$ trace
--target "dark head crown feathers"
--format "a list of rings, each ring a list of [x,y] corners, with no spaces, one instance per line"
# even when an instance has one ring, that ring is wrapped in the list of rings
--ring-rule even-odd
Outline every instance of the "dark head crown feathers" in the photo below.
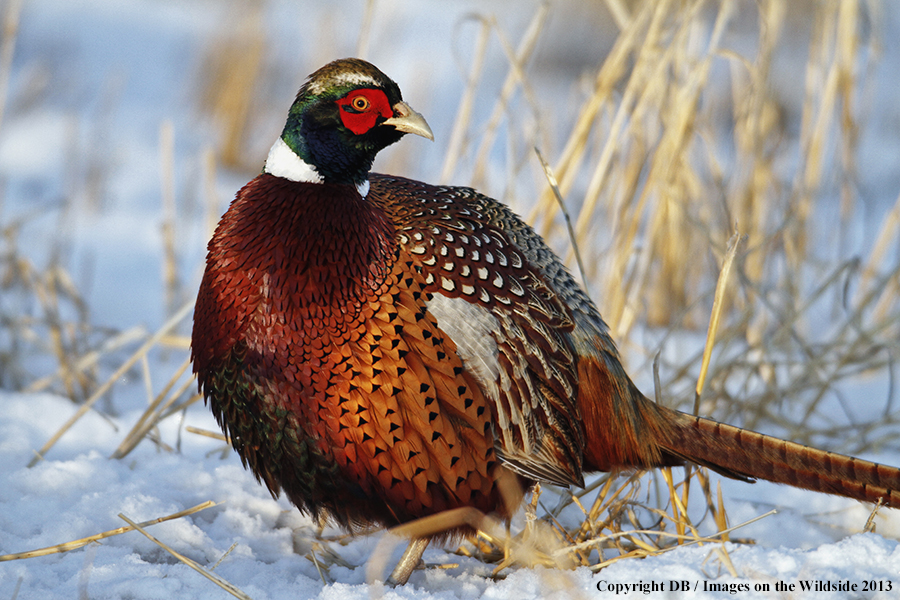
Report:
[[[404,102],[398,85],[373,65],[360,59],[348,58],[331,62],[313,73],[301,88],[290,110],[281,138],[294,154],[315,171],[322,182],[359,184],[365,181],[377,152],[398,141],[407,132],[433,139],[431,131],[423,117],[413,110]]]

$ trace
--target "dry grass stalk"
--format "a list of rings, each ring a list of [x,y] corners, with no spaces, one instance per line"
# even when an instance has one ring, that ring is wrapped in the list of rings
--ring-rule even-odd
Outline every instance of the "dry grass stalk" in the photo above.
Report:
[[[4,247],[0,253],[0,287],[3,293],[3,302],[0,308],[0,326],[9,333],[0,337],[4,347],[0,349],[0,385],[10,388],[23,388],[31,378],[26,373],[25,358],[34,354],[53,357],[58,365],[56,372],[47,383],[57,382],[61,383],[61,391],[77,401],[89,394],[96,374],[93,361],[88,358],[97,350],[109,342],[109,332],[91,325],[87,306],[69,273],[62,264],[62,253],[59,249],[52,251],[48,265],[42,269],[21,253],[18,242],[22,227],[35,215],[30,214],[0,228]]]
[[[243,600],[251,600],[249,596],[232,584],[221,577],[205,569],[194,561],[187,557],[179,553],[167,545],[146,532],[141,525],[134,522],[122,513],[119,513],[119,517],[131,526],[153,542],[158,545],[184,564],[196,571],[232,595]]]
[[[880,498],[879,501],[875,504],[870,513],[863,528],[863,532],[868,533],[875,533],[875,518],[878,514],[883,505]]]
[[[737,250],[740,239],[739,233],[735,232],[729,241],[728,246],[716,286],[703,355],[700,366],[700,372],[695,389],[694,414],[699,414],[699,408],[700,398],[705,384],[720,319],[722,312],[728,278]]]
[[[162,211],[162,227],[163,267],[162,276],[165,294],[165,305],[168,312],[174,309],[177,301],[179,286],[176,245],[176,228],[177,212],[175,196],[175,166],[174,127],[171,121],[166,120],[160,127],[159,137]]]
[[[628,28],[631,21],[631,17],[628,9],[622,1],[623,0],[605,0],[604,3],[620,30],[624,30]]]
[[[489,162],[488,155],[493,147],[497,131],[511,98],[517,87],[521,86],[525,92],[526,97],[531,96],[527,93],[528,87],[527,80],[524,73],[525,65],[531,56],[549,14],[549,6],[545,3],[540,4],[517,48],[514,52],[501,29],[493,22],[497,35],[506,54],[510,69],[497,98],[489,120],[482,130],[481,139],[476,155],[472,178],[473,188],[484,188],[485,168]],[[531,106],[537,106],[532,99]]]
[[[37,456],[29,462],[28,467],[32,467],[40,461],[46,453],[72,425],[80,419],[93,405],[101,397],[115,384],[117,380],[158,343],[159,339],[183,320],[191,311],[194,303],[192,301],[187,303],[179,310],[126,361],[82,404],[76,412],[37,452]]]
[[[11,0],[7,5],[3,23],[3,38],[0,44],[0,126],[2,126],[3,118],[7,102],[7,95],[13,60],[18,33],[22,4],[22,0]]]
[[[567,196],[576,178],[578,168],[582,163],[588,149],[587,144],[596,119],[627,68],[630,55],[644,31],[644,26],[652,14],[652,3],[644,3],[638,14],[622,32],[618,37],[612,49],[598,72],[593,93],[584,104],[569,135],[560,157],[552,169],[559,180],[559,188],[563,197]],[[553,191],[547,188],[528,218],[528,222],[535,223],[540,215],[548,215],[540,230],[545,236],[549,232],[550,218],[555,214]],[[608,144],[598,162],[607,162],[613,146]],[[621,127],[625,114],[622,110],[617,116],[612,128]]]
[[[185,431],[206,437],[207,437],[230,444],[229,438],[222,434],[218,432],[214,432],[198,428],[191,426],[186,426]]]
[[[480,27],[475,47],[474,56],[463,94],[457,112],[449,140],[444,163],[439,179],[440,183],[448,183],[454,173],[458,159],[463,153],[463,147],[468,127],[470,123],[475,94],[485,61],[485,55],[490,37],[491,21],[485,18],[479,18]]]
[[[372,23],[374,19],[375,8],[376,4],[375,0],[366,0],[364,12],[357,43],[355,55],[356,57],[365,59],[368,54],[369,43],[371,35]]]
[[[218,145],[221,162],[227,167],[240,168],[245,166],[244,143],[255,100],[255,94],[262,69],[266,46],[262,22],[263,3],[259,2],[241,3],[242,11],[234,16],[240,19],[240,26],[228,28],[233,34],[218,39],[208,50],[203,72],[206,76],[203,83],[201,104],[221,125],[224,140]]]
[[[642,246],[629,277],[630,253],[617,252],[618,261],[610,274],[611,281],[627,281],[625,286],[603,286],[612,290],[610,325],[618,336],[624,337],[634,325],[636,314],[632,307],[638,306],[642,297],[647,299],[647,319],[650,324],[664,323],[670,318],[672,305],[687,305],[687,291],[698,283],[684,266],[690,264],[691,234],[686,227],[685,196],[693,193],[688,160],[700,94],[707,81],[713,53],[717,51],[722,32],[730,16],[732,3],[726,2],[721,4],[706,54],[699,61],[687,54],[693,18],[682,19],[673,33],[675,42],[664,49],[661,56],[642,50],[645,62],[636,66],[635,73],[645,73],[636,79],[642,86],[629,121],[634,136],[657,136],[655,129],[635,130],[638,125],[657,112],[664,127],[656,142],[657,146],[651,157],[646,181],[634,205],[624,197],[615,237],[622,237],[616,243],[619,248],[633,248],[645,222],[647,240]],[[580,235],[586,235],[589,221],[600,193],[598,189],[588,191],[576,228]],[[683,80],[672,86],[663,75],[667,67],[675,72],[685,71]],[[647,297],[647,285],[655,272],[666,274],[649,285],[654,292]],[[687,13],[692,18],[703,3],[695,3]]]
[[[898,295],[890,292],[896,292],[896,277],[891,280],[891,285],[885,285],[884,280],[876,277],[888,262],[886,253],[890,248],[890,244],[900,239],[900,196],[899,194],[891,209],[886,216],[883,221],[868,258],[863,268],[856,296],[853,300],[858,304],[862,299],[863,293],[878,290],[881,298],[878,305],[873,311],[875,320],[879,321],[887,319],[891,303],[895,302]]]
[[[35,380],[24,388],[25,393],[41,392],[52,385],[55,380],[64,379],[75,374],[79,374],[89,369],[94,368],[103,357],[113,354],[122,348],[146,337],[146,331],[143,327],[137,326],[117,333],[103,342],[100,348],[88,352],[83,355],[75,362],[69,365],[65,364],[60,366],[55,372]]]
[[[216,188],[216,181],[217,173],[215,152],[210,146],[203,150],[202,162],[203,168],[205,220],[206,226],[207,238],[211,238],[221,216],[221,209],[219,203],[219,199]]]
[[[146,378],[150,400],[149,406],[120,444],[110,458],[118,459],[126,457],[152,429],[157,426],[177,399],[181,397],[188,388],[197,384],[193,378],[188,379],[169,396],[169,393],[190,365],[190,360],[186,359],[173,375],[161,391],[153,398],[152,393],[152,387],[149,380],[149,376]]]
[[[222,555],[209,569],[210,571],[214,571],[230,554],[238,545],[238,542],[234,542]]]
[[[616,538],[627,538],[638,535],[672,539],[678,543],[670,545],[661,545],[651,548],[646,552],[663,552],[673,549],[679,545],[711,543],[719,542],[718,538],[759,520],[773,515],[778,512],[773,509],[768,512],[729,529],[717,532],[709,536],[700,536],[672,533],[656,529],[622,531],[579,543],[578,545],[563,549],[562,551],[568,551],[581,550],[585,548],[603,543]],[[638,540],[636,544],[647,549],[649,545]],[[595,570],[600,570],[603,566],[597,565]],[[611,564],[617,560],[606,561]]]
[[[582,285],[589,296],[591,291],[588,286],[587,272],[585,270],[580,251],[578,247],[576,235],[567,209],[558,186],[557,180],[553,173],[551,168],[544,158],[539,149],[535,147],[536,154],[543,170],[549,186],[553,192],[565,221],[567,230],[572,246],[572,250],[577,262],[579,273],[582,279]]]
[[[0,555],[0,562],[31,558],[70,551],[100,540],[134,530],[135,526],[131,524],[127,527],[121,527],[76,540],[40,549],[12,554]],[[168,515],[140,523],[138,527],[147,527],[160,523],[184,517],[217,505],[213,501],[207,501],[191,508]]]
[[[197,392],[181,403],[173,404],[166,410],[160,413],[158,421],[164,420],[175,414],[179,413],[203,399],[202,393]],[[180,391],[184,393],[188,388],[196,386],[196,382],[195,378],[191,378],[190,380],[183,383]]]
[[[717,556],[719,558],[720,564],[724,565],[729,574],[733,577],[739,577],[740,575],[731,560],[730,555],[726,546],[723,544],[714,548],[714,552]]]
[[[551,566],[566,553],[575,564],[598,569],[623,559],[655,555],[685,543],[715,543],[727,538],[729,533],[746,524],[730,528],[717,516],[717,523],[722,523],[719,532],[711,536],[702,536],[688,519],[677,492],[677,486],[669,480],[669,495],[671,504],[678,507],[671,516],[657,509],[646,509],[655,521],[648,527],[640,527],[640,519],[632,509],[639,506],[635,497],[637,489],[634,476],[614,486],[616,478],[610,477],[605,479],[591,511],[581,510],[587,515],[578,531],[566,531],[550,514],[551,527],[543,526],[532,531],[528,529],[513,537],[481,533],[469,542],[475,550],[474,554],[463,545],[457,552],[464,555],[477,557],[485,562],[496,562],[495,575],[505,568],[515,564]],[[618,555],[611,559],[603,560],[603,554],[596,560],[591,559],[591,552],[605,548],[615,551]],[[668,520],[676,526],[676,532],[667,533],[661,523]],[[713,503],[707,485],[704,490],[709,504]],[[576,495],[571,500],[581,506]]]
[[[84,372],[73,369],[73,358],[80,354],[81,333],[90,329],[87,323],[87,307],[67,273],[55,258],[44,273],[35,273],[36,277],[31,283],[33,292],[43,311],[42,324],[46,327],[49,337],[49,348],[60,366],[61,380],[67,395],[74,399],[82,398],[92,381]],[[78,321],[74,323],[63,316],[63,304],[67,304],[77,309]]]
[[[635,550],[623,555],[592,565],[590,570],[597,572],[614,563],[627,558],[643,558],[648,556],[661,554],[672,550],[682,545],[688,545],[704,543],[716,543],[721,541],[717,538],[760,520],[776,514],[777,510],[772,510],[735,526],[708,536],[691,537],[654,529],[625,531],[612,534],[580,544],[578,548],[581,549],[592,544],[600,544],[618,538],[626,538],[639,535],[660,538],[668,538],[680,542],[679,544],[661,545],[652,551],[642,550]]]
[[[700,537],[688,514],[687,507],[689,503],[689,497],[690,483],[692,480],[692,475],[695,471],[693,465],[689,465],[684,468],[686,474],[682,486],[682,495],[679,496],[674,480],[672,468],[667,468],[660,470],[667,487],[669,494],[669,505],[672,511],[671,519],[676,528],[676,533],[680,536],[686,536],[689,529],[694,537]]]

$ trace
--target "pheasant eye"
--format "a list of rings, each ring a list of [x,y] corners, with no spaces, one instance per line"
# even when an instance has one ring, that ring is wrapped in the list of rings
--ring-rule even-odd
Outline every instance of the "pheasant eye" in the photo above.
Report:
[[[379,89],[358,89],[350,92],[336,101],[338,107],[341,120],[344,126],[356,135],[362,135],[369,131],[377,125],[380,119],[388,119],[394,114],[385,92]]]
[[[366,97],[362,96],[357,96],[352,100],[351,105],[355,110],[360,111],[364,111],[368,109],[370,105],[369,101]]]

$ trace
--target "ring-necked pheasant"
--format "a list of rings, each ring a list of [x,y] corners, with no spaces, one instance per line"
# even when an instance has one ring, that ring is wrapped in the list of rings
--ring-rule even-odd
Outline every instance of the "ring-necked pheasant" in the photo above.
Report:
[[[244,463],[276,495],[281,489],[300,510],[331,518],[346,528],[373,523],[389,527],[452,508],[469,507],[507,517],[521,500],[521,490],[536,482],[582,486],[585,472],[699,463],[730,477],[767,480],[900,508],[900,470],[818,450],[664,408],[642,396],[624,371],[600,313],[540,237],[505,206],[468,188],[435,186],[369,171],[376,153],[410,133],[433,139],[426,121],[404,102],[397,84],[368,62],[345,58],[314,72],[297,94],[282,134],[269,153],[263,173],[241,189],[213,235],[195,310],[192,347],[193,367],[206,400]],[[394,578],[403,583],[428,541],[413,543]]]

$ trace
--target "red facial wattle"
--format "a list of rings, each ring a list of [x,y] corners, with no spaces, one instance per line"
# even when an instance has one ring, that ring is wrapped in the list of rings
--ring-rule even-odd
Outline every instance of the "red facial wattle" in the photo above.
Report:
[[[346,96],[337,101],[342,122],[350,130],[357,135],[364,134],[377,124],[379,116],[387,119],[393,117],[393,111],[384,92],[378,89],[359,89],[351,92]]]

